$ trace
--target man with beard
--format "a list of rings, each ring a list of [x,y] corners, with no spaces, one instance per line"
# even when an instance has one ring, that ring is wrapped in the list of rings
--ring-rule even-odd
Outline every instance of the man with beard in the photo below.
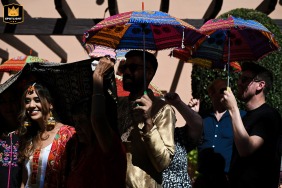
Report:
[[[118,112],[119,130],[123,144],[126,148],[127,160],[127,169],[126,186],[133,188],[148,188],[161,187],[162,179],[162,172],[170,163],[174,154],[174,130],[176,118],[173,110],[171,106],[161,99],[154,96],[152,91],[147,88],[149,84],[156,72],[158,65],[156,57],[152,53],[135,50],[131,50],[125,55],[126,59],[125,63],[119,67],[119,69],[123,75],[123,89],[130,92],[129,97],[120,98]],[[146,71],[145,78],[144,77],[144,71]],[[144,86],[144,79],[146,84]]]
[[[265,97],[272,85],[273,80],[272,73],[258,64],[252,63],[244,63],[242,67],[242,74],[239,79],[238,84],[238,98],[245,102],[247,114],[241,119],[236,100],[231,90],[227,89],[224,93],[224,99],[222,100],[225,104],[230,114],[233,126],[235,149],[232,160],[230,172],[230,184],[232,188],[278,188],[281,150],[280,140],[281,136],[281,117],[278,111],[267,104]]]

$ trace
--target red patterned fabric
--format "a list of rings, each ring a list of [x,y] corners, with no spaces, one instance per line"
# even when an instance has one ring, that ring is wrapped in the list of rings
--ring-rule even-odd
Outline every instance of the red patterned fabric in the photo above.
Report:
[[[72,137],[75,133],[75,131],[74,127],[73,127],[65,125],[61,127],[59,131],[56,135],[52,144],[51,150],[48,159],[47,163],[45,179],[44,183],[44,187],[53,188],[58,188],[65,187],[65,179],[64,174],[65,176],[66,154],[65,149],[68,142]]]

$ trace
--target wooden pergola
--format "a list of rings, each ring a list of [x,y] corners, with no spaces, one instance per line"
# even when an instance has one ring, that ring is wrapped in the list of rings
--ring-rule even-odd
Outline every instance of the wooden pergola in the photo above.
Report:
[[[0,23],[0,39],[13,47],[23,53],[32,50],[32,55],[38,56],[38,52],[14,36],[15,35],[31,35],[36,37],[47,47],[61,58],[61,62],[67,62],[67,54],[64,50],[55,40],[51,38],[51,35],[62,35],[75,36],[80,43],[82,40],[82,35],[85,30],[87,30],[103,19],[76,19],[66,0],[54,0],[55,7],[61,18],[34,18],[30,16],[28,12],[24,11],[24,23],[20,24],[6,24],[3,22]],[[222,8],[223,0],[212,0],[205,13],[201,19],[183,19],[198,28],[207,20],[215,18]],[[262,0],[261,4],[255,9],[268,15],[274,10],[278,0]],[[117,4],[117,0],[108,0],[108,10],[111,16],[119,13]],[[160,7],[160,11],[167,12],[169,11],[169,5],[174,1],[166,0],[161,0]],[[0,49],[0,58],[2,58],[2,62],[8,60],[9,55],[7,51]],[[19,4],[16,0],[1,0],[3,6],[14,3],[15,4]],[[282,19],[277,19],[273,20],[279,27],[282,32]],[[279,0],[279,4],[282,5],[282,0]],[[0,17],[1,21],[4,17]]]

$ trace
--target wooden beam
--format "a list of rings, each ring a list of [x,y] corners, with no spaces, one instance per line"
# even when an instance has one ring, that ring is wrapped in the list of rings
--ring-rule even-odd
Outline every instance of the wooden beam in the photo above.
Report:
[[[277,3],[279,1],[277,0],[263,0],[261,3],[255,10],[262,12],[268,15],[274,11]]]
[[[14,36],[12,35],[6,35],[2,34],[1,36],[0,34],[0,39],[8,44],[12,46],[16,49],[23,53],[23,54],[28,55],[38,56],[38,52],[30,47],[30,46],[27,45],[23,42]],[[28,54],[30,53],[30,50],[32,50],[32,54]]]
[[[5,31],[6,24],[0,21],[0,33],[14,34],[23,35],[83,35],[83,33],[87,30],[88,30],[103,19],[68,19],[65,24],[64,28],[60,30],[56,30],[55,28],[59,28],[61,23],[62,22],[59,21],[63,19],[51,18],[30,18],[24,20],[24,23],[18,24],[17,25],[15,29],[11,31]],[[0,20],[4,18],[0,17]]]
[[[52,51],[56,54],[61,58],[61,62],[66,62],[67,60],[67,54],[53,39],[49,36],[37,36],[39,35],[35,36],[45,45]],[[5,33],[14,33],[19,24],[15,25],[16,24],[6,24],[5,31]],[[60,8],[65,7],[63,8],[67,10],[67,16],[73,16],[72,18],[74,18],[74,16],[70,9],[66,2],[65,1],[61,2],[61,0],[60,1],[61,3],[61,7],[58,8]],[[56,32],[62,30],[63,23],[59,22],[61,23],[57,23],[56,27],[55,27],[53,32]],[[20,4],[15,0],[11,0],[10,2],[6,0],[2,0],[2,4],[5,5],[11,3]],[[28,12],[24,10],[24,15],[25,19],[32,19],[32,18],[28,13]],[[59,1],[60,0],[55,0],[55,1]]]
[[[5,30],[6,23],[0,22],[0,34],[27,35],[69,35],[82,36],[85,31],[90,29],[92,27],[97,23],[104,19],[68,19],[64,28],[64,29],[59,32],[54,32],[54,29],[59,22],[56,21],[59,19],[53,18],[30,18],[32,19],[27,19],[21,24],[17,24],[16,28],[14,30],[10,31]],[[204,19],[182,19],[197,28],[201,27],[204,23]],[[278,25],[278,26],[281,32],[282,30],[282,19],[272,19],[274,23]],[[3,19],[0,16],[0,20]]]
[[[117,4],[117,0],[108,0],[108,9],[111,17],[112,16],[118,14],[119,14],[118,5]]]
[[[9,59],[9,53],[5,50],[0,48],[0,56],[2,60],[1,64]]]
[[[57,10],[61,17],[66,19],[69,18],[75,18],[75,17],[68,4],[66,1],[67,0],[54,0],[56,10]]]
[[[170,6],[169,2],[170,4],[170,0],[161,0],[160,5],[160,11],[168,13],[169,9],[169,4]]]
[[[204,23],[206,21],[203,19],[181,19],[193,26],[199,29]]]
[[[205,13],[203,17],[204,21],[205,20],[204,22],[209,21],[207,20],[212,19],[216,18],[216,17],[220,11],[222,7],[223,1],[224,0],[212,0],[212,1]]]
[[[68,62],[67,61],[67,54],[52,38],[48,36],[36,35],[37,38],[41,41],[51,50],[57,55],[61,58],[61,62],[64,63]]]
[[[179,60],[176,71],[174,75],[174,76],[169,92],[175,92],[180,79],[180,77],[182,70],[184,66],[184,62],[181,60]]]

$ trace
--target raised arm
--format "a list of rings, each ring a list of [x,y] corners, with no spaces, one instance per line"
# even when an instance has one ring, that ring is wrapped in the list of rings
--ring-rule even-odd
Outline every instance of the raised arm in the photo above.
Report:
[[[102,58],[101,58],[93,74],[93,91],[92,102],[91,117],[92,127],[93,129],[99,144],[104,152],[107,153],[111,152],[113,148],[113,141],[115,134],[110,125],[106,115],[106,109],[104,91],[104,77],[109,71],[113,71],[113,69],[114,63],[108,58],[104,57]]]
[[[235,97],[233,93],[229,88],[228,90],[224,91],[224,98],[222,101],[226,106],[229,111],[231,118],[233,127],[234,139],[235,144],[240,156],[247,156],[251,154],[256,150],[262,145],[264,141],[261,137],[254,135],[255,136],[250,136],[246,130],[243,123],[241,118],[240,113]]]
[[[197,112],[197,111],[199,108],[199,100],[193,99],[189,102],[189,106],[184,103],[181,99],[177,93],[167,93],[165,96],[166,101],[170,104],[173,105],[182,116],[185,119],[187,127],[187,137],[193,140],[198,140],[201,138],[203,127],[203,121],[201,117]],[[192,109],[193,107],[194,109],[194,110]]]

